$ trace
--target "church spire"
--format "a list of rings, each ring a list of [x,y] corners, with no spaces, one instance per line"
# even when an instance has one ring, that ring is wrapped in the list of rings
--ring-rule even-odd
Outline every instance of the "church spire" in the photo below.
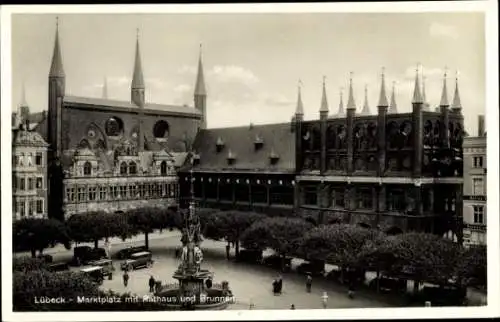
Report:
[[[22,86],[21,99],[20,103],[20,107],[26,107],[28,106],[26,96],[26,92],[25,83],[23,80]]]
[[[204,76],[202,60],[202,44],[200,44],[200,49],[198,65],[197,77],[195,86],[194,95],[206,95],[206,89]]]
[[[364,95],[364,103],[363,108],[361,114],[364,115],[368,115],[370,114],[370,110],[368,102],[368,93],[367,84],[365,84]]]
[[[102,98],[104,99],[108,99],[108,92],[107,79],[108,78],[104,77],[102,93]]]
[[[49,77],[61,77],[61,78],[65,77],[64,69],[63,68],[62,57],[59,40],[59,20],[57,16],[56,21],[56,30],[54,47]]]
[[[382,68],[381,79],[381,83],[380,94],[379,99],[378,106],[388,107],[389,105],[387,99],[386,91],[385,78],[385,68]]]
[[[459,111],[462,108],[461,101],[459,93],[458,80],[458,72],[457,70],[455,81],[455,89],[452,106],[452,109]]]
[[[143,75],[141,59],[140,51],[139,38],[139,29],[137,29],[136,47],[135,58],[133,77],[131,87],[133,89],[145,89],[144,79]]]
[[[349,88],[349,93],[347,105],[347,109],[353,109],[355,110],[356,108],[353,91],[353,87],[352,84],[353,82],[352,77],[353,73],[351,71],[350,75]]]
[[[320,113],[328,113],[329,109],[328,104],[326,90],[326,86],[325,82],[326,80],[326,76],[323,76],[322,96],[320,111]]]
[[[340,98],[339,103],[339,107],[337,115],[337,117],[343,117],[345,114],[344,110],[343,95],[343,88],[340,88],[339,93]]]
[[[302,84],[301,80],[299,80],[298,87],[298,94],[296,110],[295,115],[297,116],[301,116],[301,118],[304,114],[303,104],[301,96],[301,88]]]
[[[394,114],[398,113],[397,112],[397,105],[395,95],[395,82],[393,81],[392,85],[392,89],[391,100],[388,112]]]
[[[419,69],[417,65],[415,79],[415,84],[413,98],[412,103],[415,104],[423,103],[423,99],[421,94],[421,90],[419,78]]]
[[[447,68],[445,68],[443,80],[443,84],[442,93],[441,97],[440,106],[447,107],[449,106],[448,96],[447,83]]]

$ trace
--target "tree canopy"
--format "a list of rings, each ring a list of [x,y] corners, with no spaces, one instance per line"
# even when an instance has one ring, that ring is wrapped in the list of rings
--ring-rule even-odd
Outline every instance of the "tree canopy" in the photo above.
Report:
[[[117,237],[125,238],[132,235],[133,231],[129,225],[127,216],[121,213],[107,213],[100,211],[98,212],[91,212],[83,214],[77,214],[70,217],[67,222],[72,239],[77,242],[86,242],[97,241],[104,238]]]
[[[219,212],[206,213],[205,217],[200,216],[200,220],[202,221],[203,235],[207,238],[218,240],[224,239],[230,242],[235,242],[239,241],[241,234],[253,224],[253,223],[264,219],[265,215],[251,212],[233,211],[223,211]]]
[[[66,225],[61,221],[54,219],[30,218],[24,218],[13,223],[13,243],[15,247],[21,250],[30,250],[34,258],[37,249],[41,254],[44,249],[59,243],[64,244],[66,248],[70,249],[70,237]]]
[[[301,242],[301,238],[305,232],[311,229],[313,225],[299,218],[276,217],[272,217],[257,221],[248,228],[243,234],[241,238],[243,247],[250,249],[261,249],[270,248],[283,255],[288,254],[295,254]]]

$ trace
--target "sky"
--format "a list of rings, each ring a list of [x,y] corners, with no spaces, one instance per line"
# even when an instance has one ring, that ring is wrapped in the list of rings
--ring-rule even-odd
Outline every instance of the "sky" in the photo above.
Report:
[[[381,69],[385,68],[388,96],[394,81],[399,112],[410,112],[416,65],[421,64],[425,78],[427,98],[433,108],[439,104],[443,83],[444,70],[448,70],[448,95],[451,104],[457,74],[467,133],[477,134],[477,114],[485,114],[485,42],[484,13],[316,13],[180,14],[59,14],[59,33],[66,79],[66,95],[102,98],[103,83],[107,80],[109,99],[130,101],[130,88],[138,27],[146,91],[146,100],[151,103],[188,105],[192,106],[197,64],[201,45],[208,94],[207,103],[209,128],[290,121],[295,110],[298,84],[300,78],[306,120],[319,118],[323,76],[325,76],[330,114],[337,113],[341,90],[346,103],[350,71],[353,76],[354,94],[358,111],[362,110],[366,85],[371,112],[375,114],[379,95]],[[48,76],[54,43],[56,16],[51,14],[17,14],[12,16],[13,110],[21,103],[23,82],[26,89],[26,100],[33,112],[47,110]]]

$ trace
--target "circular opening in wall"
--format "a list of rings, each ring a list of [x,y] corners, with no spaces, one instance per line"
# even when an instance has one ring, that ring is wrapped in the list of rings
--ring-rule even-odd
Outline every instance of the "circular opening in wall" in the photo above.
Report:
[[[155,138],[167,138],[169,134],[169,125],[166,121],[162,120],[156,122],[153,129],[153,134]]]
[[[119,136],[123,133],[123,129],[124,127],[123,122],[120,118],[116,117],[111,117],[106,121],[105,125],[105,129],[106,135],[111,136]]]

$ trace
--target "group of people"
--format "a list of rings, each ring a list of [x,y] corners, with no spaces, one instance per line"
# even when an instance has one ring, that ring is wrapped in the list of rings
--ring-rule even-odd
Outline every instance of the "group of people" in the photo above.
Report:
[[[273,293],[274,295],[278,295],[282,293],[283,281],[281,276],[278,276],[275,280],[274,279],[272,283]]]
[[[157,282],[153,276],[151,275],[148,281],[149,288],[149,292],[152,293],[154,293],[156,288]],[[123,274],[123,284],[126,288],[128,286],[128,282],[130,278],[130,277],[127,270],[125,270]]]

